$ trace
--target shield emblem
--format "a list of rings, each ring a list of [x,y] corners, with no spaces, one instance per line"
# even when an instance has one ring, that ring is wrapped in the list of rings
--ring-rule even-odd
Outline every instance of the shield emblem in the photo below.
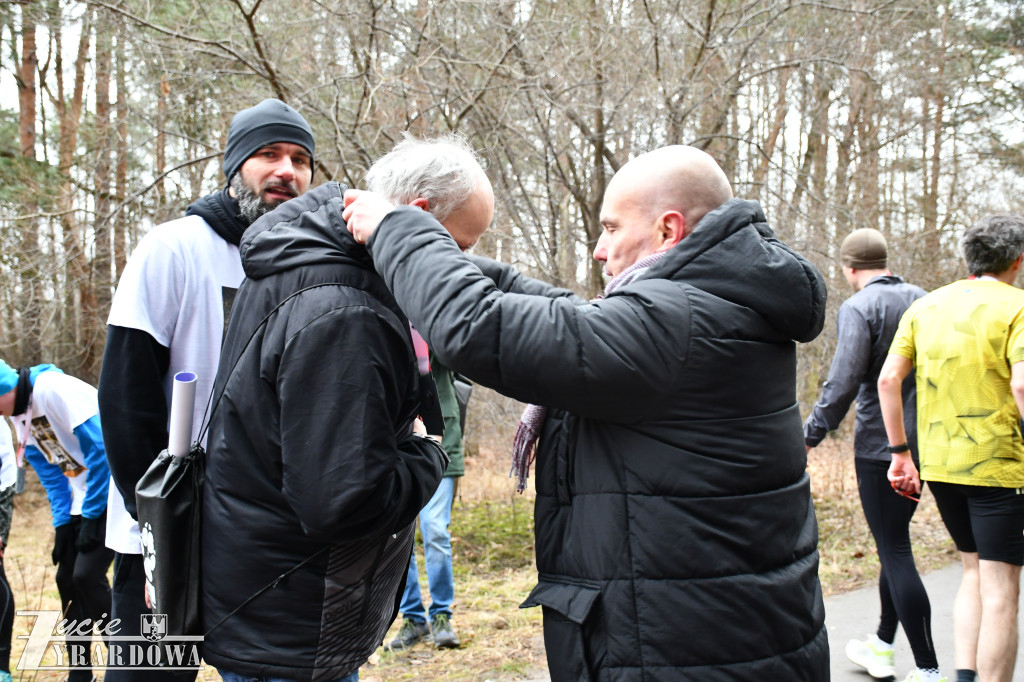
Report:
[[[150,641],[155,642],[160,640],[166,636],[167,632],[167,614],[141,614],[141,633],[144,638]]]

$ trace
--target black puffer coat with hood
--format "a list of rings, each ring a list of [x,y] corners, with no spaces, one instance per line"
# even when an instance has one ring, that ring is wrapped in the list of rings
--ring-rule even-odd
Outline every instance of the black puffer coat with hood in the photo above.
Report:
[[[214,392],[215,408],[209,435],[202,536],[204,631],[203,657],[209,664],[238,674],[304,680],[331,680],[354,672],[379,645],[394,619],[410,556],[414,519],[438,486],[448,460],[436,442],[412,435],[412,423],[419,410],[418,373],[407,321],[370,263],[366,250],[352,239],[342,219],[342,186],[330,182],[262,217],[245,233],[240,246],[246,278],[238,292],[226,336]]]
[[[596,302],[580,301],[493,263],[468,260],[424,212],[400,208],[387,215],[368,244],[374,264],[438,357],[451,368],[517,399],[549,407],[536,458],[536,548],[539,583],[524,605],[543,605],[548,664],[554,682],[604,681],[699,682],[770,680],[821,682],[829,678],[829,655],[818,569],[817,534],[796,392],[796,343],[814,339],[823,327],[826,290],[819,271],[775,237],[756,202],[732,200],[706,216],[690,234],[636,280]]]

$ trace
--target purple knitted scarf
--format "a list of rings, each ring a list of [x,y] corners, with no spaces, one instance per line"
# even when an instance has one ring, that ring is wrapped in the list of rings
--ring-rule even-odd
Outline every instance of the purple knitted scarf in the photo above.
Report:
[[[536,457],[536,447],[547,412],[547,407],[531,404],[525,408],[516,432],[513,444],[513,458],[509,477],[517,477],[516,491],[522,493],[526,487],[530,467]],[[616,276],[609,282],[604,291],[596,300],[603,298],[619,287],[635,280],[641,276],[667,252],[662,251],[645,256]]]

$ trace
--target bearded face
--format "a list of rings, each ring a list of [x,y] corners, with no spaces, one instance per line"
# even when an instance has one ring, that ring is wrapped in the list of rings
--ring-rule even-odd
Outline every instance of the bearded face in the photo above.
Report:
[[[312,176],[312,157],[304,147],[293,143],[279,142],[264,146],[251,155],[231,178],[230,187],[234,196],[238,199],[243,219],[251,223],[264,214],[290,199],[302,194],[308,189]]]
[[[236,173],[232,178],[230,184],[239,203],[241,217],[250,224],[266,213],[299,194],[297,182],[272,179],[265,182],[259,187],[250,186],[243,177],[242,173]]]

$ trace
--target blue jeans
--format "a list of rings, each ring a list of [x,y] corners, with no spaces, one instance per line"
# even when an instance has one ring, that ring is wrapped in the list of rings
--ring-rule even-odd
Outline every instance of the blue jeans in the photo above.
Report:
[[[451,616],[451,606],[454,596],[454,585],[450,536],[450,525],[455,479],[451,477],[442,478],[440,486],[419,515],[420,530],[423,538],[427,576],[431,602],[429,609],[429,620],[442,613]],[[410,560],[404,593],[400,607],[403,617],[422,623],[427,621],[427,615],[422,598],[415,552]]]
[[[243,676],[224,670],[218,669],[218,672],[221,676],[224,682],[297,682],[294,680],[290,680],[282,678],[262,678]],[[358,682],[359,676],[357,671],[347,676],[334,681],[335,682]]]

